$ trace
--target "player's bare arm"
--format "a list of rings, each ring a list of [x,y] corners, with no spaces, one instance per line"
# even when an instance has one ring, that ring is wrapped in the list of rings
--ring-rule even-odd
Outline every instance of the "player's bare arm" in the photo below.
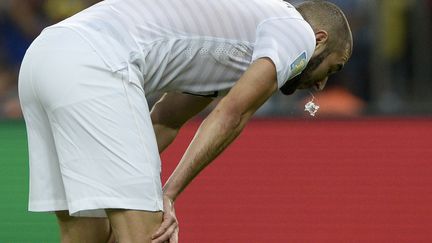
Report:
[[[276,71],[274,64],[269,58],[261,58],[253,63],[227,95],[218,104],[201,125],[179,164],[167,182],[164,187],[164,203],[170,204],[165,208],[165,214],[171,214],[167,210],[173,210],[172,204],[178,196],[184,189],[198,174],[202,170],[222,152],[241,132],[247,122],[259,107],[277,90]],[[164,217],[164,221],[157,233],[153,236],[156,240],[152,242],[165,242],[177,230],[176,221],[175,219]],[[172,212],[172,217],[175,217]]]
[[[169,93],[165,93],[153,107],[151,111],[151,117],[157,141],[159,152],[162,153],[176,137],[180,128],[190,119],[210,104],[214,98],[198,96],[175,92],[171,92]]]

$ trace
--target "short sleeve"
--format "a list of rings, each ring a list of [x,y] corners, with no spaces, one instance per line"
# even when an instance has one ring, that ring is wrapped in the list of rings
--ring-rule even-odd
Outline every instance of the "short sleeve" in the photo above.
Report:
[[[256,38],[252,58],[252,62],[263,57],[267,57],[271,59],[276,66],[278,87],[282,87],[285,82],[300,74],[304,69],[309,61],[315,49],[315,36],[313,31],[309,24],[304,20],[299,18],[286,17],[274,18],[265,20],[258,25],[256,34]]]

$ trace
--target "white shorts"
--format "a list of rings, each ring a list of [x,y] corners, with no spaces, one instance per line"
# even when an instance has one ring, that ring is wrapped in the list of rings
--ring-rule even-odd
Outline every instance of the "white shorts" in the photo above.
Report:
[[[161,165],[156,141],[143,88],[139,85],[138,74],[130,75],[127,69],[114,72],[110,70],[88,44],[76,33],[69,29],[55,28],[44,31],[35,41],[26,53],[20,72],[19,81],[19,95],[26,123],[28,136],[30,173],[29,211],[48,211],[69,210],[70,215],[79,216],[106,217],[104,209],[115,208],[154,211],[163,210],[161,181],[160,177]]]

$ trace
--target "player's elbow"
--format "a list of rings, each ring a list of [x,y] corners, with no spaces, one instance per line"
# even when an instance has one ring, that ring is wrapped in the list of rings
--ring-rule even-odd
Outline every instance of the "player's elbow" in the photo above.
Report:
[[[153,126],[160,126],[168,128],[177,130],[181,128],[185,122],[185,120],[179,119],[175,119],[178,117],[170,115],[169,113],[165,113],[161,112],[157,109],[153,109],[151,113],[151,118]]]

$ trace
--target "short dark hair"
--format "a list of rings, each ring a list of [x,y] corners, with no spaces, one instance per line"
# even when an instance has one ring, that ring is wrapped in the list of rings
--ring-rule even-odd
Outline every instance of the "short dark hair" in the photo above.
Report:
[[[309,0],[296,5],[296,9],[300,12],[304,19],[310,24],[314,31],[320,30],[324,30],[328,32],[329,38],[328,43],[330,51],[341,51],[341,47],[344,48],[344,47],[348,49],[350,55],[351,55],[353,46],[353,40],[351,30],[345,15],[339,7],[332,3],[322,0]]]

